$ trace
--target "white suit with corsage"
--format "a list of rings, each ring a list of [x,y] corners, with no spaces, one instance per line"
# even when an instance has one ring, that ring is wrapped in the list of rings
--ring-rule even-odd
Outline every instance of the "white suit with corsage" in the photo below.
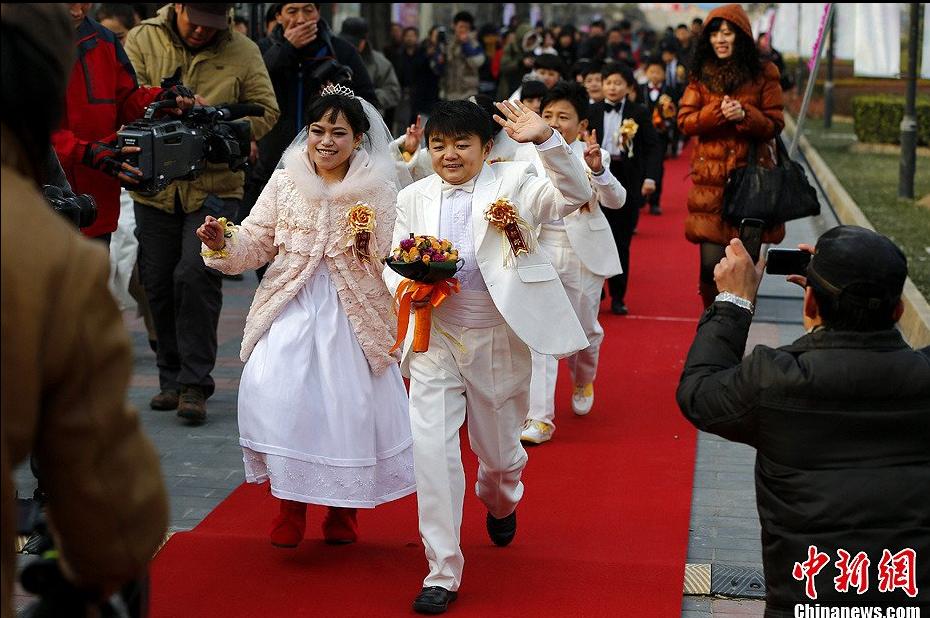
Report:
[[[545,354],[564,356],[587,347],[588,341],[547,253],[537,249],[516,257],[501,231],[485,219],[486,209],[497,200],[507,198],[531,228],[571,213],[591,200],[592,190],[583,165],[556,131],[545,143],[537,146],[547,177],[537,175],[533,165],[522,161],[484,165],[478,175],[462,185],[447,185],[436,173],[400,191],[393,240],[394,247],[412,233],[449,239],[465,261],[457,276],[463,289],[433,311],[433,328],[428,352],[411,353],[409,333],[401,369],[410,379],[410,413],[413,433],[420,530],[430,568],[423,586],[440,586],[454,592],[460,587],[464,560],[459,544],[465,483],[458,433],[468,414],[469,441],[480,462],[476,492],[493,517],[501,519],[513,513],[524,491],[520,478],[528,456],[519,441],[527,409],[531,368],[530,348]],[[386,268],[383,276],[392,295],[403,278]]]

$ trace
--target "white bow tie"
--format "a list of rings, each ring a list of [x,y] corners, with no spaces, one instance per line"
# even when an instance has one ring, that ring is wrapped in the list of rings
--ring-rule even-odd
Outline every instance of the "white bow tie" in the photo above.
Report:
[[[464,183],[456,185],[451,184],[445,181],[442,181],[441,186],[443,195],[447,197],[452,195],[455,191],[460,190],[469,193],[473,193],[475,187],[477,176]]]

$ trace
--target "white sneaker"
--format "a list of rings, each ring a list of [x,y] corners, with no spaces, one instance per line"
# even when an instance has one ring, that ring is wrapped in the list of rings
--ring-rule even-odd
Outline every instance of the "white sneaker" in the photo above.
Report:
[[[524,427],[521,437],[521,441],[528,442],[535,444],[540,444],[551,439],[554,428],[552,425],[541,421],[527,420]]]
[[[587,385],[575,386],[572,398],[572,408],[575,414],[579,416],[587,415],[590,411],[593,405],[594,399],[594,394],[593,383],[588,383]]]

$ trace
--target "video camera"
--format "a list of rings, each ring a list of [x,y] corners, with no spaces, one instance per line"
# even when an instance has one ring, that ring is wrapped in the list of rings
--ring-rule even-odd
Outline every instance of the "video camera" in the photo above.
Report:
[[[247,121],[239,119],[249,116],[264,116],[264,107],[252,104],[230,104],[216,107],[196,105],[182,117],[155,119],[154,114],[161,109],[176,107],[176,101],[165,100],[155,102],[148,106],[142,119],[128,124],[118,132],[117,148],[128,146],[140,147],[141,151],[128,156],[124,160],[142,172],[139,184],[126,187],[145,195],[152,195],[166,189],[174,180],[193,180],[201,174],[208,163],[227,164],[232,171],[239,171],[247,165],[251,139],[251,127]]]
[[[94,199],[90,194],[73,195],[67,195],[58,187],[54,185],[43,185],[43,192],[46,199],[56,212],[79,228],[84,228],[93,224],[97,216],[97,207]]]

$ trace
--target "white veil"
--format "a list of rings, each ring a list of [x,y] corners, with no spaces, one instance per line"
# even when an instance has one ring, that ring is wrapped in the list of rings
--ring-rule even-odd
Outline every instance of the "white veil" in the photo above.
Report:
[[[334,94],[354,98],[360,102],[369,123],[369,129],[364,135],[360,146],[362,150],[366,151],[375,169],[383,171],[386,177],[394,179],[395,184],[398,191],[413,182],[411,174],[403,164],[396,161],[391,155],[390,151],[393,138],[381,115],[371,103],[357,96],[349,89],[343,86],[329,86],[323,90],[322,94]],[[307,126],[298,133],[298,134],[284,152],[275,169],[285,169],[287,161],[297,153],[306,153],[309,136]]]

